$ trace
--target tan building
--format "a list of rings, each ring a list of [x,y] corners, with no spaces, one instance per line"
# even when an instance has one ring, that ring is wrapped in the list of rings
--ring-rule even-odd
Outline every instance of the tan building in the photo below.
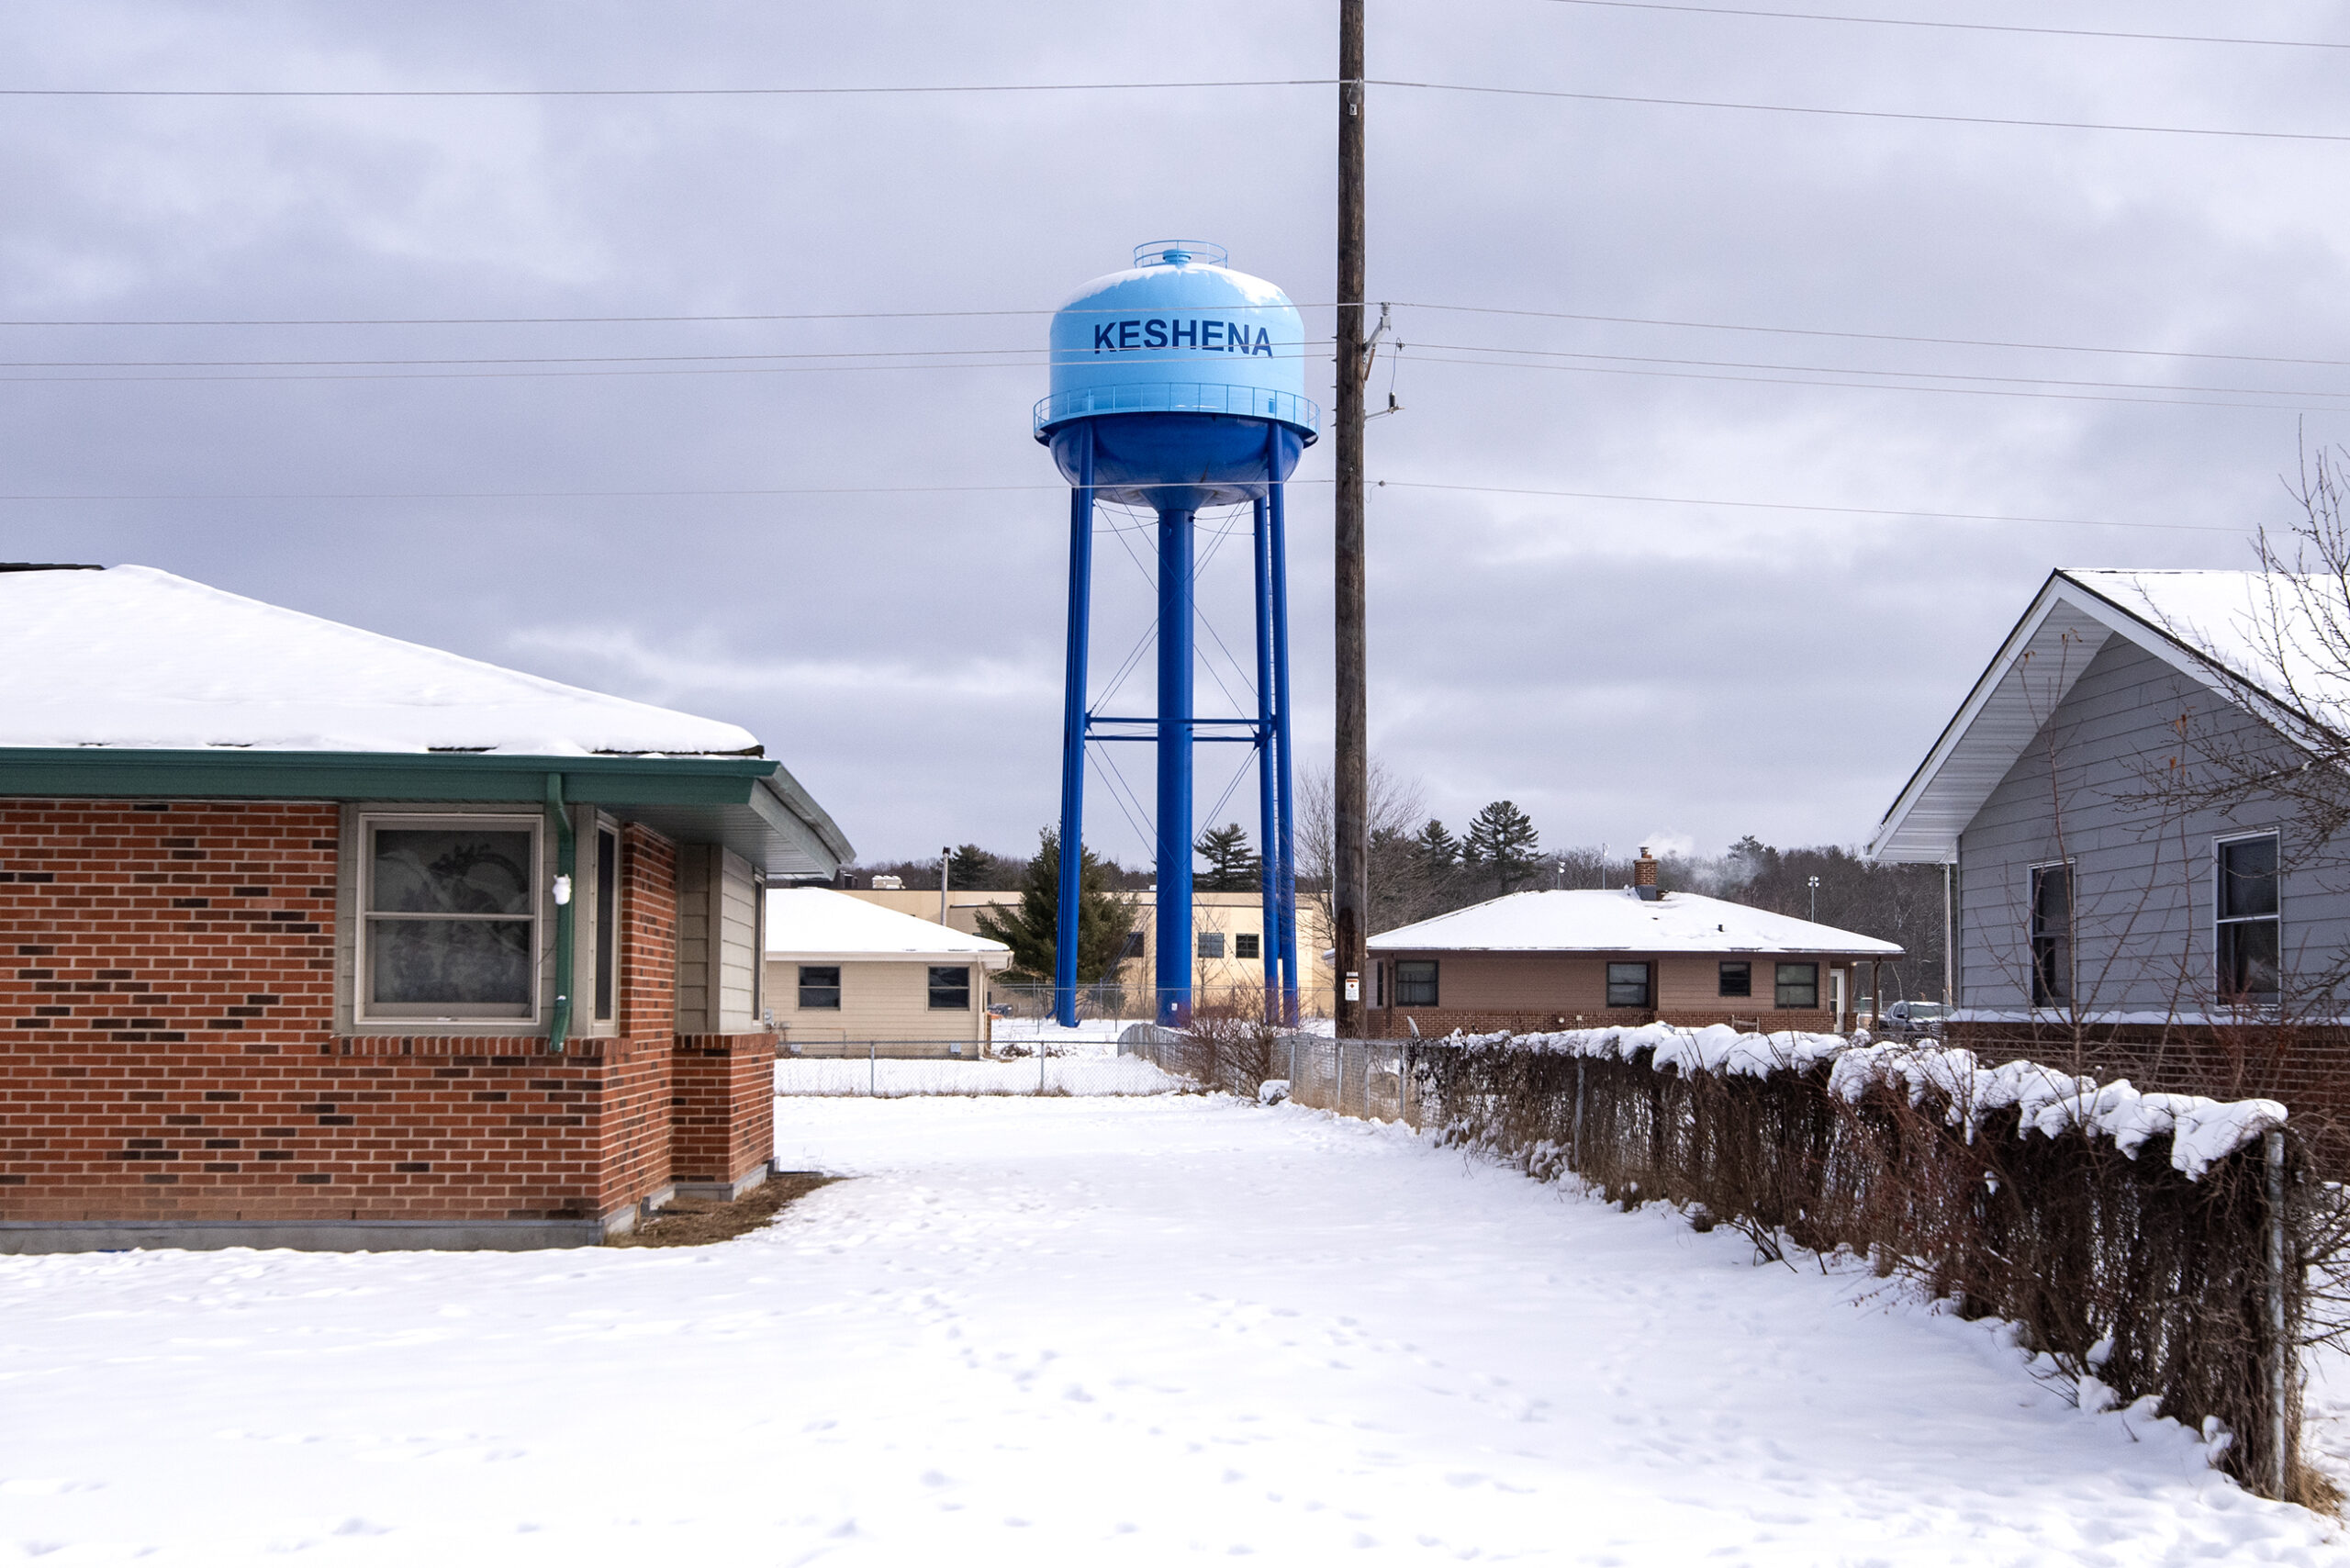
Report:
[[[989,1042],[988,978],[1010,963],[1006,946],[839,890],[804,888],[772,890],[767,895],[765,999],[787,1052],[791,1054],[978,1057]]]
[[[1194,999],[1202,1002],[1262,995],[1265,924],[1260,894],[1250,892],[1194,892]],[[1151,891],[1123,894],[1135,905],[1136,924],[1127,949],[1113,976],[1113,983],[1139,991],[1152,985],[1155,973],[1156,907]],[[1332,999],[1330,974],[1322,942],[1307,940],[1312,931],[1311,911],[1301,902],[1298,918],[1302,1009],[1307,1015],[1327,1015]],[[975,934],[980,910],[1016,906],[1022,895],[1016,890],[949,890],[946,895],[945,924],[957,931]],[[928,921],[939,920],[942,896],[938,890],[846,890],[846,896]],[[1145,996],[1139,1016],[1152,1012]]]
[[[1854,1000],[1869,992],[1868,964],[1902,955],[1896,944],[1729,902],[1648,886],[1611,890],[1547,890],[1516,893],[1374,936],[1368,945],[1371,969],[1365,986],[1370,1034],[1382,1037],[1501,1030],[1531,1031],[1663,1022],[1690,1026],[1726,1024],[1751,1031],[1841,1031],[1855,1025]]]

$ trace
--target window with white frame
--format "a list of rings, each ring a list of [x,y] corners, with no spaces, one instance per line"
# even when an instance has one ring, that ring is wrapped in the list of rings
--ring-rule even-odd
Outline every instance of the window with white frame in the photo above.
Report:
[[[2281,993],[2281,949],[2279,881],[2279,838],[2275,833],[2218,842],[2216,847],[2216,902],[2218,990],[2223,1002],[2275,1004]]]
[[[2031,873],[2031,1001],[2036,1005],[2064,1004],[2073,998],[2073,891],[2072,867],[2067,863],[2035,868]]]
[[[358,963],[359,1012],[364,1018],[471,1022],[529,1022],[537,1016],[541,820],[535,816],[383,816],[362,818],[362,888]]]

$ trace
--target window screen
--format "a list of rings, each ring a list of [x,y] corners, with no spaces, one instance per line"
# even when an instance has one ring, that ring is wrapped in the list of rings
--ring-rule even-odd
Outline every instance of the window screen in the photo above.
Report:
[[[1612,962],[1606,965],[1606,1005],[1610,1008],[1644,1009],[1651,1007],[1651,966],[1644,962]]]
[[[2035,1004],[2063,1003],[2072,996],[2073,938],[2071,869],[2069,864],[2039,868],[2032,872],[2032,902],[2031,920],[2032,1000]]]
[[[2224,842],[2218,846],[2218,933],[2219,988],[2223,1001],[2275,1002],[2281,991],[2278,838],[2274,834]]]
[[[842,1003],[841,970],[839,966],[820,966],[801,965],[798,972],[798,1006],[803,1010],[840,1009]]]
[[[602,828],[597,834],[596,857],[594,1016],[597,1021],[609,1021],[614,1017],[618,937],[618,834]]]
[[[1221,958],[1225,957],[1225,933],[1200,933],[1197,937],[1198,956],[1203,958]]]
[[[1779,1008],[1798,1009],[1816,1009],[1818,1005],[1818,964],[1810,962],[1784,962],[1776,964],[1774,980],[1774,1005]]]
[[[378,1016],[527,1020],[535,1013],[536,939],[536,834],[534,825],[492,819],[477,826],[462,823],[367,825],[365,1012]]]
[[[1395,1004],[1400,1007],[1414,1006],[1434,1007],[1438,1005],[1438,964],[1433,960],[1401,960],[1396,963],[1394,975]]]
[[[1234,957],[1239,959],[1259,959],[1261,956],[1261,943],[1259,935],[1255,933],[1240,933],[1234,935]]]
[[[962,966],[928,966],[928,1007],[933,1010],[968,1011],[971,1004],[969,968]]]
[[[1751,966],[1750,961],[1723,961],[1719,964],[1718,996],[1743,998],[1751,996]]]

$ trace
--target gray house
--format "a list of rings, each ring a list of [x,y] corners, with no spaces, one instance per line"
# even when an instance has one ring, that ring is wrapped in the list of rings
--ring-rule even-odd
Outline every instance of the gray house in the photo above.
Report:
[[[1949,867],[1952,1033],[1981,1042],[2065,1042],[2174,1088],[2334,1097],[2350,1067],[2333,1024],[2350,933],[2350,859],[2326,804],[2344,789],[2333,767],[2310,772],[2312,752],[2338,757],[2350,678],[2327,651],[2350,622],[2330,586],[2255,573],[2063,571],[2053,573],[1880,823],[1869,847],[1875,857]]]

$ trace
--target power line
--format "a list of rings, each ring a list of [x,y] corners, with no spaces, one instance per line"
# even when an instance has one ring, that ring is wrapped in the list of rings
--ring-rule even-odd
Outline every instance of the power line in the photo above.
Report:
[[[2343,398],[2350,396],[2350,390],[2225,386],[2083,380],[2053,377],[2004,375],[1967,373],[1941,373],[1911,369],[1880,370],[1863,367],[1746,362],[1605,353],[1585,351],[1494,347],[1469,344],[1425,343],[1412,345],[1413,351],[1436,350],[1525,359],[1583,359],[1615,363],[1725,369],[1761,370],[1884,378],[1905,376],[1934,381],[1985,382],[2019,386],[2163,392],[2168,391],[2285,398]],[[1441,363],[1474,364],[1479,361],[1438,361]]]
[[[1658,0],[1548,0],[1551,3],[1598,8],[1918,28],[2075,38],[2280,48],[2350,50],[2350,43],[2323,40],[2158,33],[1789,11],[1664,3]]]
[[[95,493],[0,493],[0,503],[136,503],[476,500],[750,498],[835,496],[874,496],[1041,492],[1066,493],[1063,484],[888,486],[715,488],[398,492]],[[1966,513],[1919,508],[1867,507],[1625,492],[1605,492],[1384,478],[1370,481],[1375,487],[1461,493],[1924,521],[2244,533],[2242,528],[2040,515]],[[1329,484],[1329,479],[1292,478],[1289,486]],[[1135,560],[1147,582],[1151,569],[1138,555]]]
[[[1952,521],[2077,526],[2160,531],[2211,532],[2242,534],[2244,529],[2220,525],[2165,524],[2079,518],[1961,513],[1912,509],[1891,509],[1653,495],[1449,484],[1438,482],[1381,479],[1374,482],[1378,487],[1629,502],[1652,504]]]
[[[1866,383],[1821,379],[1815,375],[1762,375],[1628,366],[1617,364],[1572,364],[1526,361],[1505,362],[1488,358],[1461,358],[1415,352],[1414,362],[1652,378],[1686,379],[1751,385],[1813,386],[1876,391],[1896,391],[1975,397],[2099,402],[2180,408],[2210,408],[2276,411],[2279,404],[2227,402],[2190,398],[2131,397],[2109,393],[2024,390],[2014,387],[1913,385],[1889,381]],[[2161,392],[2160,386],[2148,386],[2144,390]],[[2289,398],[2299,394],[2286,393],[2275,396]]]
[[[846,495],[911,495],[1067,491],[1066,484],[1040,484],[565,490],[446,491],[428,492],[72,493],[0,493],[0,502],[47,502],[347,501],[710,498],[800,497]],[[1119,489],[1197,488],[1192,481],[1119,485]],[[1292,486],[1327,484],[1328,479],[1293,478],[1285,482]]]
[[[0,88],[0,97],[50,98],[232,99],[370,99],[714,98],[822,96],[984,95],[1260,88],[1336,85],[1335,78],[1314,78],[1010,84],[887,84],[814,86],[506,88]]]
[[[1922,123],[2132,133],[2328,143],[2350,142],[2350,134],[2209,128],[1945,114],[1639,95],[1370,78],[1368,84],[1442,93],[1483,95],[1638,106],[1683,107],[1848,118],[1880,119]]]
[[[302,359],[194,360],[105,360],[0,361],[0,369],[330,368],[444,366],[730,364],[781,360],[836,361],[1019,356],[1006,363],[1030,366],[1060,351],[1044,343],[973,349],[929,348],[912,350],[786,351],[714,354],[673,354],[376,358],[337,360]],[[1117,364],[1132,365],[1192,362],[1198,354],[1119,350]],[[1255,357],[1308,358],[1307,350],[1328,348],[1331,339],[1309,338]]]
[[[659,88],[292,89],[0,88],[0,98],[175,99],[565,99],[699,97],[765,97],[1242,89],[1336,85],[1336,78],[1181,81],[812,87]],[[1623,95],[1365,77],[1361,84],[1414,91],[1525,97],[1646,106],[1663,106],[1942,124],[2333,143],[2350,142],[2350,134],[2028,118]]]
[[[226,328],[467,326],[648,324],[740,324],[883,320],[968,319],[1051,317],[1054,309],[1038,308],[971,310],[415,318],[209,319],[0,319],[0,328]],[[1451,304],[1416,300],[1390,302],[1395,308],[1683,330],[1738,332],[1939,346],[2346,368],[2350,360],[1999,339],[1982,339],[1736,322]],[[1026,347],[999,351],[938,350],[937,353],[1013,353],[1026,354],[1049,351]],[[1291,302],[1300,311],[1334,308],[1332,301]],[[798,353],[739,356],[765,358],[813,357]],[[728,356],[633,356],[679,360]],[[369,364],[462,362],[375,360]]]
[[[1683,319],[1664,319],[1397,301],[1395,308],[1494,315],[1609,324],[1828,338],[1859,341],[2026,351],[2193,359],[2241,363],[2338,367],[2350,367],[2350,360],[2089,345],[2009,340],[1985,340],[1711,321]]]

